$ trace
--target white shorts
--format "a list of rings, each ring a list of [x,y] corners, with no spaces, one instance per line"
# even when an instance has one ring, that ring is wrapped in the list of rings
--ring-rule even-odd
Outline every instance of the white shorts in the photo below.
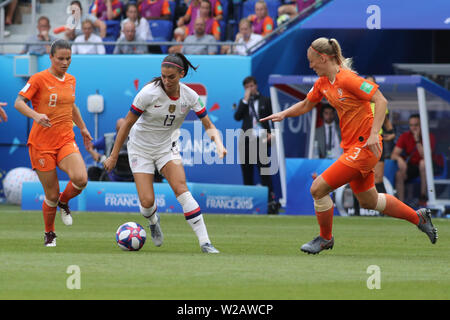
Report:
[[[129,162],[132,173],[143,173],[154,174],[156,169],[160,172],[163,167],[170,161],[175,160],[182,164],[182,158],[180,154],[177,142],[174,142],[171,149],[163,152],[154,152],[152,155],[146,152],[136,150],[136,148],[128,142],[127,148],[128,150]]]

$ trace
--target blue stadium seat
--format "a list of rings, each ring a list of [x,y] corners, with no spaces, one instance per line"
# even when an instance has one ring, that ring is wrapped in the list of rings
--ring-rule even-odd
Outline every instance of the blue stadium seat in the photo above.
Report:
[[[177,5],[176,1],[169,1],[169,3],[171,14],[171,18],[170,20],[174,21],[175,13],[176,5]]]
[[[219,22],[221,34],[220,39],[220,41],[225,41],[226,37],[227,26],[227,22],[223,20],[220,20]]]
[[[223,13],[223,18],[222,20],[226,22],[228,21],[229,7],[229,0],[220,0],[220,2],[222,7]]]
[[[153,37],[153,41],[171,41],[173,36],[173,25],[172,21],[166,20],[149,20],[149,26]],[[161,46],[161,50],[163,54],[168,52],[168,46]]]
[[[270,17],[275,21],[278,15],[278,8],[281,4],[281,0],[265,0],[266,3],[268,8],[268,13]],[[243,9],[242,16],[243,18],[247,17],[252,14],[254,14],[254,10],[255,4],[258,0],[247,0],[243,5]]]
[[[161,38],[165,40],[163,41],[169,41],[172,39],[173,31],[173,25],[172,21],[166,20],[149,20],[149,24],[150,28],[153,38]]]
[[[115,46],[116,45],[104,45],[106,54],[113,54],[113,53]],[[103,42],[114,42],[118,39],[112,37],[108,37],[108,36],[104,38],[103,37]]]
[[[114,38],[114,41],[118,39],[120,35],[120,31],[121,29],[120,25],[120,21],[116,20],[106,20],[105,23],[107,28],[106,37],[110,38]]]

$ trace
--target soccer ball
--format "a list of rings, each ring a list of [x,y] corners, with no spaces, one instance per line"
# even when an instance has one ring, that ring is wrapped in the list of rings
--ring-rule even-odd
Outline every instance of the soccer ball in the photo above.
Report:
[[[3,190],[6,197],[7,202],[13,204],[20,205],[22,198],[22,186],[23,182],[38,182],[39,180],[36,172],[29,168],[25,167],[19,167],[9,171],[3,180]]]
[[[116,236],[116,242],[120,248],[126,251],[135,251],[140,250],[143,246],[146,240],[146,232],[144,228],[139,224],[135,222],[128,222],[123,224],[117,229]]]

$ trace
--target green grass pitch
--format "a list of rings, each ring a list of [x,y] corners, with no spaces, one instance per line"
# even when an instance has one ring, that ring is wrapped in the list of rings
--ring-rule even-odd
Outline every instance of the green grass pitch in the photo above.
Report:
[[[367,299],[450,299],[450,219],[433,219],[440,235],[437,244],[432,245],[426,236],[410,223],[386,217],[334,217],[335,247],[316,255],[307,255],[299,250],[300,245],[312,239],[319,232],[315,216],[220,215],[204,214],[211,241],[222,252],[216,256],[201,253],[196,237],[181,214],[161,214],[161,224],[166,240],[162,247],[155,248],[149,237],[139,252],[124,252],[115,244],[115,231],[123,222],[134,221],[145,226],[149,236],[145,219],[136,213],[74,212],[74,226],[63,226],[58,212],[56,220],[57,248],[43,247],[43,224],[42,213],[21,211],[18,207],[0,205],[0,299],[139,299],[162,300],[234,300]],[[72,274],[67,272],[71,265],[79,266],[80,273],[80,289],[68,289],[67,283]],[[368,266],[378,266],[380,289],[369,289],[367,283],[373,274]]]

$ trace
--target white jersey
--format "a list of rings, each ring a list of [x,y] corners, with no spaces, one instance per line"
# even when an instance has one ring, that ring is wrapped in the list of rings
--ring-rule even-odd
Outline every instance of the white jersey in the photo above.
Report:
[[[160,85],[156,85],[154,81],[143,87],[136,96],[131,107],[130,111],[140,116],[136,123],[132,128],[129,135],[129,142],[134,149],[142,151],[149,154],[162,153],[169,151],[172,147],[172,143],[178,141],[180,133],[179,130],[185,118],[191,109],[195,112],[200,119],[207,115],[206,109],[196,92],[184,84],[180,82],[180,97],[176,99],[169,97]]]

